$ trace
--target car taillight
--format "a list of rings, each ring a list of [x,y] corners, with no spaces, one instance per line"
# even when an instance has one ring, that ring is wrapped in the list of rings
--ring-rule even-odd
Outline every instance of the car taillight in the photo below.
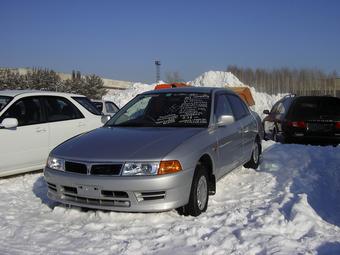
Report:
[[[336,129],[340,129],[340,122],[336,122],[335,125]]]
[[[290,126],[300,128],[306,128],[306,123],[303,121],[295,121],[291,122],[288,122],[288,126]]]

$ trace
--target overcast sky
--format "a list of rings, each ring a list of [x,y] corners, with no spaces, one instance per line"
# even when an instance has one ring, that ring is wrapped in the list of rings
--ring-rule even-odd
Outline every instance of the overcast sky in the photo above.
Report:
[[[147,82],[155,81],[154,59],[161,60],[162,78],[168,72],[178,71],[185,80],[191,80],[206,70],[224,70],[231,64],[247,67],[256,67],[273,68],[285,66],[292,67],[320,68],[327,72],[335,70],[340,74],[340,1],[322,0],[318,1],[306,0],[270,0],[200,1],[170,0],[166,1],[136,0],[89,1],[63,0],[54,1],[0,0],[0,67],[41,67],[69,73],[74,69],[86,74],[94,73],[107,78]]]

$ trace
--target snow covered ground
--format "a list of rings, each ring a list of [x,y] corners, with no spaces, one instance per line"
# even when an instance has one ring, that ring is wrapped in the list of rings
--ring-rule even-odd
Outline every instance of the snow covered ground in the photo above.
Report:
[[[340,254],[340,147],[326,147],[295,145],[284,145],[271,142],[264,142],[264,153],[261,166],[258,170],[238,168],[223,178],[217,185],[217,192],[215,196],[211,196],[207,212],[196,218],[179,216],[175,210],[162,213],[126,213],[95,211],[83,211],[78,208],[68,208],[51,202],[46,196],[47,187],[40,173],[0,180],[0,254],[328,254]]]
[[[340,146],[334,147],[307,146],[290,144],[285,145],[268,141],[263,143],[264,151],[261,165],[258,170],[239,167],[218,182],[216,195],[210,197],[208,211],[196,218],[179,216],[175,210],[162,213],[125,213],[84,210],[75,207],[69,208],[51,201],[46,197],[47,188],[41,173],[30,174],[6,179],[0,179],[0,254],[238,254],[318,254],[323,255],[340,254]],[[220,72],[208,72],[191,82],[197,86],[206,86],[216,84],[238,86],[240,81],[230,73]],[[121,106],[137,94],[153,88],[153,86],[138,83],[132,89],[125,91],[112,91],[104,98],[110,98]],[[265,109],[269,109],[281,96],[272,96],[257,92],[251,87],[256,104],[255,110],[260,113]]]

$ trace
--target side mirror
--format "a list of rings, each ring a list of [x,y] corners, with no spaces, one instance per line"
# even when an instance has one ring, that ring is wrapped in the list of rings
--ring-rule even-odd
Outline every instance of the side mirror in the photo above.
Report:
[[[264,114],[269,115],[270,114],[269,110],[264,110],[263,112]]]
[[[101,121],[104,125],[107,121],[109,121],[111,117],[110,115],[102,115],[101,120]]]
[[[217,122],[217,126],[220,127],[224,126],[229,125],[235,122],[235,120],[233,116],[229,115],[223,115],[219,117]]]
[[[15,128],[18,126],[18,120],[15,118],[5,118],[0,125],[0,128],[6,129],[10,129]]]

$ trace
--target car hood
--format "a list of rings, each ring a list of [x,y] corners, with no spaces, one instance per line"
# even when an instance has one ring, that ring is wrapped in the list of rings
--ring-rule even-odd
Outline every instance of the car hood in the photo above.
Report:
[[[56,157],[84,161],[110,161],[147,160],[159,160],[163,158],[178,146],[191,137],[204,130],[201,128],[151,128],[107,127],[103,127],[73,138],[65,142],[54,149],[51,154]]]

